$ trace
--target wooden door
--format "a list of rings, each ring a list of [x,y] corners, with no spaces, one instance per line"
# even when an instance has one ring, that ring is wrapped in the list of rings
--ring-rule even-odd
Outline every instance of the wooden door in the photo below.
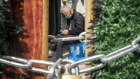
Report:
[[[22,30],[23,31],[19,34],[10,38],[11,40],[10,55],[27,59],[32,59],[47,60],[47,56],[48,46],[47,44],[48,40],[47,38],[48,34],[48,10],[49,0],[11,0],[12,7],[11,8],[13,12],[13,17],[16,22],[17,25],[21,26]],[[33,73],[26,70],[13,67],[6,66],[6,69],[3,70],[3,75],[1,75],[1,79],[44,79],[44,75]],[[37,66],[40,67],[42,66]]]

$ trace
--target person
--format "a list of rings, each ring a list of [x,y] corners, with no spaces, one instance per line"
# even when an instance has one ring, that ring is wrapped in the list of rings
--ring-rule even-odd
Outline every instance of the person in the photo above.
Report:
[[[61,34],[56,35],[56,38],[60,38],[73,36],[77,36],[84,31],[84,17],[78,12],[66,6],[62,6],[64,7],[61,7],[61,12],[62,16],[64,16],[67,20],[67,25],[65,29],[63,28],[60,32]],[[47,56],[52,57],[53,50],[54,52],[55,50],[57,54],[56,55],[56,59],[62,58],[63,52],[63,47],[65,44],[69,44],[71,42],[64,42],[60,40],[53,46],[50,46],[49,53],[49,55]]]

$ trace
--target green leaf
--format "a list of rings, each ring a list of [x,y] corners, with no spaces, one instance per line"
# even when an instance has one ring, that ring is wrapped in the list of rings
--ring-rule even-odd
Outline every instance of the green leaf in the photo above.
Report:
[[[96,35],[99,41],[95,43],[95,47],[97,48],[96,54],[107,54],[111,52],[121,48],[125,46],[130,45],[133,40],[137,37],[140,36],[140,14],[139,16],[140,10],[140,5],[139,0],[100,0],[100,1],[102,4],[102,11],[99,16],[101,20],[98,26],[96,27],[98,28],[97,33]],[[96,79],[139,79],[140,77],[140,55],[139,53],[131,53],[119,59],[109,63],[108,66],[103,69],[99,71],[98,71]]]

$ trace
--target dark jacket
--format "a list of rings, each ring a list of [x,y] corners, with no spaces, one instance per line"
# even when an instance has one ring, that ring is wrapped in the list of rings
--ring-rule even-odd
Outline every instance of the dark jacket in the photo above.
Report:
[[[83,15],[78,12],[74,11],[74,13],[70,19],[68,20],[67,21],[68,28],[69,32],[69,35],[78,35],[82,32],[84,31],[85,27],[84,28],[85,24],[84,17],[82,16]],[[70,27],[71,24],[71,29],[69,29]]]

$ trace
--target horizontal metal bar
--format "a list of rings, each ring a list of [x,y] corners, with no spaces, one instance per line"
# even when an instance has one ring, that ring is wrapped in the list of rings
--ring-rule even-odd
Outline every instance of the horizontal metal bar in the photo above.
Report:
[[[57,38],[53,35],[48,35],[49,38],[52,38],[51,42],[66,41],[73,41],[80,40],[80,42],[84,42],[82,40],[86,39],[85,38],[85,36],[84,36],[86,32],[83,32],[79,34],[79,36],[66,37],[62,38]]]
[[[78,40],[85,39],[85,38],[81,36],[82,37],[71,37],[59,38],[55,39],[58,41],[60,40],[63,41],[73,41]]]

